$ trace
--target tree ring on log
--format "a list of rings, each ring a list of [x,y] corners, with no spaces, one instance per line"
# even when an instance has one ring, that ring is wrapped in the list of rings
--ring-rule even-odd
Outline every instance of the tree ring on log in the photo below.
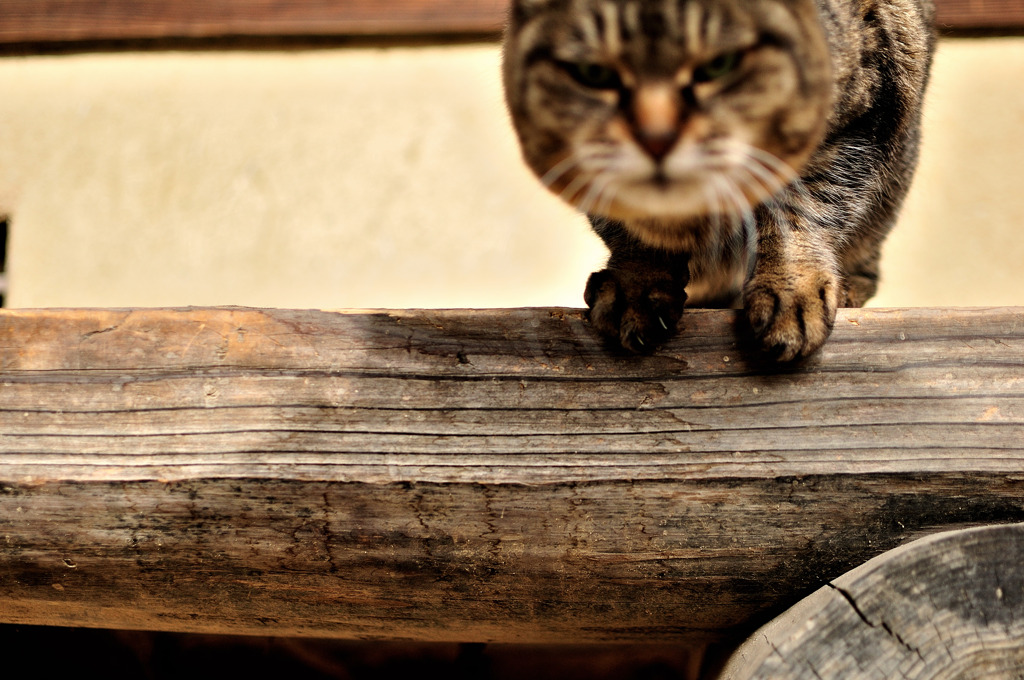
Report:
[[[975,678],[1021,678],[1024,667],[1024,538],[1024,523],[953,531],[927,537],[886,552],[823,587],[757,631],[732,655],[720,677],[724,680],[783,678],[794,680],[885,678],[946,679]]]

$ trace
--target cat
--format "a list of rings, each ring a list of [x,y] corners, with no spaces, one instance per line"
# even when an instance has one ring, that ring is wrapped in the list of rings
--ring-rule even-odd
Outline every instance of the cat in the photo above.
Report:
[[[784,363],[812,355],[830,335],[838,306],[861,307],[877,290],[881,244],[895,221],[917,163],[922,102],[935,44],[931,0],[513,0],[505,33],[502,70],[506,101],[525,161],[546,187],[587,214],[592,226],[611,251],[606,268],[589,276],[584,295],[591,323],[615,345],[635,353],[649,353],[675,333],[686,301],[703,306],[742,306],[758,348]]]

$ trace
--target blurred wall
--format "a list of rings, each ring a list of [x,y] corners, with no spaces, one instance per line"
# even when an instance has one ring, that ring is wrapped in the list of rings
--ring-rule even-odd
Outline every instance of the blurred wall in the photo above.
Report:
[[[604,257],[603,248],[580,218],[539,187],[520,162],[501,99],[498,47],[490,45],[276,52],[153,53],[0,58],[0,213],[10,217],[9,306],[146,306],[229,304],[307,308],[548,306],[581,306],[584,278]],[[1024,222],[1024,92],[1024,38],[952,39],[941,43],[928,110],[922,167],[902,223],[886,248],[883,286],[875,305],[973,305],[1024,304],[1024,239],[1016,234]]]

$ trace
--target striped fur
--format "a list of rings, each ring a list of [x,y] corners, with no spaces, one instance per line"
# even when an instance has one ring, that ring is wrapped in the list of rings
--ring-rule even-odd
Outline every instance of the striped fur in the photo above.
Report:
[[[675,331],[684,304],[743,305],[758,343],[782,362],[809,355],[828,338],[838,305],[860,306],[876,292],[880,244],[893,224],[916,165],[921,105],[934,45],[930,0],[514,0],[506,33],[503,72],[507,101],[526,162],[549,189],[586,213],[612,252],[607,267],[590,278],[585,295],[593,324],[628,351],[649,351]]]

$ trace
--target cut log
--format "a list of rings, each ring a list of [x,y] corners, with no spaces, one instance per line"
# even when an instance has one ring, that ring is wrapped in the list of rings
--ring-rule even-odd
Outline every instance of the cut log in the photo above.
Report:
[[[514,642],[674,640],[693,644],[746,633],[832,579],[907,540],[957,526],[1024,521],[1024,317],[1021,310],[842,310],[824,351],[799,366],[775,368],[746,352],[736,312],[691,310],[681,335],[652,357],[610,354],[576,310],[329,312],[239,309],[0,311],[0,619],[4,622],[227,633]]]
[[[1024,669],[1024,525],[1019,524],[948,532],[923,539],[885,553],[827,585],[755,633],[732,658],[719,680],[819,680],[826,678],[865,680],[872,678],[983,678],[987,680],[1017,680]]]

